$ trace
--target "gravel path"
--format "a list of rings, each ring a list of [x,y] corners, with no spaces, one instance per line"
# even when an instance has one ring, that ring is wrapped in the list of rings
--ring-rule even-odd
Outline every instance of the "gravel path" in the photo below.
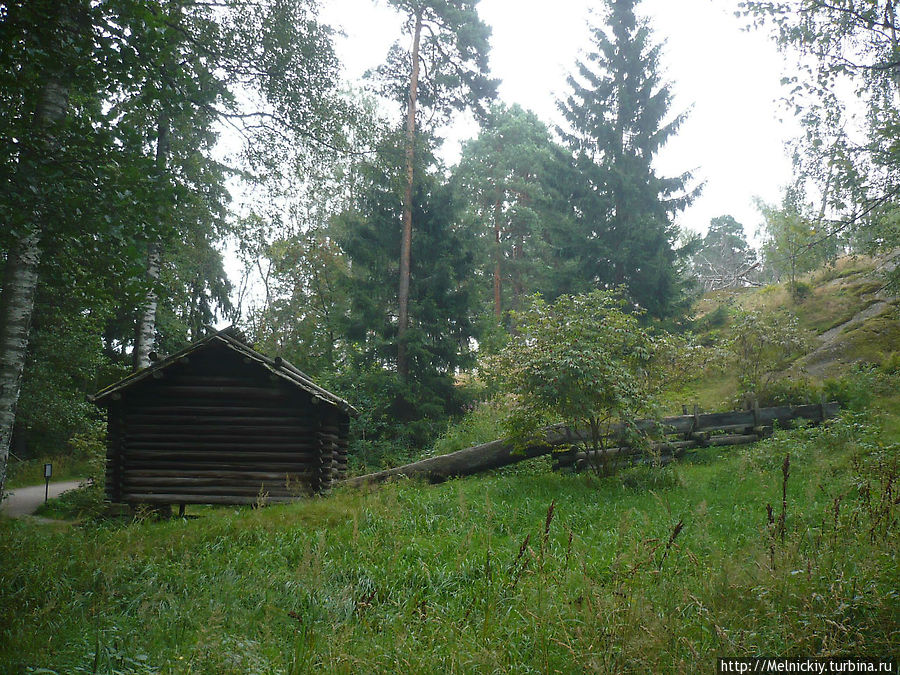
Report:
[[[40,485],[18,488],[10,491],[6,499],[0,502],[0,511],[6,516],[16,518],[32,514],[45,501],[45,485]],[[81,481],[69,481],[65,482],[49,483],[49,498],[56,497],[66,491],[74,489],[80,485]]]

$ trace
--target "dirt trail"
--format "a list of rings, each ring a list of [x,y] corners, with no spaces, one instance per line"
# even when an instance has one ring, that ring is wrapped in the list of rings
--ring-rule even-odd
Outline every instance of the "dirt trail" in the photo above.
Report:
[[[16,518],[33,514],[36,510],[45,500],[45,485],[33,486],[18,488],[9,492],[7,498],[0,502],[0,511],[6,516]],[[76,488],[80,485],[81,481],[52,482],[49,486],[49,497],[54,498],[65,492]]]

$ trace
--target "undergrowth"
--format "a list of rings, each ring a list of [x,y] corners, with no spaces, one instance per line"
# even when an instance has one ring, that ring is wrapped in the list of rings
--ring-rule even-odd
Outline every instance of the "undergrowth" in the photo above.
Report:
[[[485,476],[433,486],[401,481],[370,491],[346,491],[288,506],[204,510],[199,518],[161,522],[96,521],[60,528],[0,520],[0,663],[7,672],[105,673],[504,672],[692,672],[712,670],[716,655],[787,654],[896,654],[900,643],[897,443],[883,434],[879,419],[851,412],[821,427],[781,431],[758,445],[741,449],[707,448],[657,474],[643,467],[602,479],[541,473]]]

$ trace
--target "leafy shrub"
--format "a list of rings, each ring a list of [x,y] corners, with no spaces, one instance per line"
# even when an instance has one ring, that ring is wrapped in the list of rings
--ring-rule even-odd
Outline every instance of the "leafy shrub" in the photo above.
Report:
[[[443,455],[476,445],[498,439],[503,435],[503,421],[508,413],[507,409],[508,403],[503,399],[497,399],[486,403],[476,403],[471,405],[462,419],[449,425],[447,430],[435,441],[431,455]]]
[[[787,405],[810,404],[820,402],[822,390],[805,377],[801,379],[783,379],[766,382],[757,393],[757,401],[761,407]]]
[[[730,312],[729,308],[725,303],[717,306],[714,310],[708,313],[697,322],[697,328],[702,331],[706,331],[717,328],[721,328],[727,324],[730,316]]]
[[[637,316],[623,312],[624,302],[611,292],[598,290],[589,294],[574,296],[560,296],[551,306],[535,295],[524,310],[514,314],[517,331],[491,364],[501,390],[516,401],[508,420],[508,431],[521,445],[532,439],[542,426],[552,421],[565,420],[569,425],[590,431],[590,440],[584,444],[599,457],[612,422],[631,420],[649,408],[656,341],[640,326]]]
[[[875,368],[869,365],[857,365],[852,372],[839,378],[826,380],[824,384],[824,392],[827,399],[837,401],[844,407],[854,411],[860,411],[870,406],[873,399],[879,388],[879,374]]]
[[[740,311],[735,314],[731,337],[725,344],[731,366],[736,370],[741,393],[757,393],[762,391],[769,382],[772,373],[784,368],[807,349],[808,341],[801,331],[797,317],[789,313],[778,314],[753,311]]]
[[[900,374],[900,351],[893,351],[883,357],[879,366],[881,371],[889,375],[893,375]]]
[[[801,281],[795,281],[791,290],[791,295],[794,301],[799,303],[802,302],[811,296],[813,290],[811,284]]]

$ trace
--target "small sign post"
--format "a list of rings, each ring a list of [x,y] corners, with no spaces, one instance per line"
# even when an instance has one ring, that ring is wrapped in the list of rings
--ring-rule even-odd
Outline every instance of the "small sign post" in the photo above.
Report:
[[[52,464],[47,462],[44,466],[45,488],[45,504],[48,500],[49,490],[49,482],[52,475]]]

